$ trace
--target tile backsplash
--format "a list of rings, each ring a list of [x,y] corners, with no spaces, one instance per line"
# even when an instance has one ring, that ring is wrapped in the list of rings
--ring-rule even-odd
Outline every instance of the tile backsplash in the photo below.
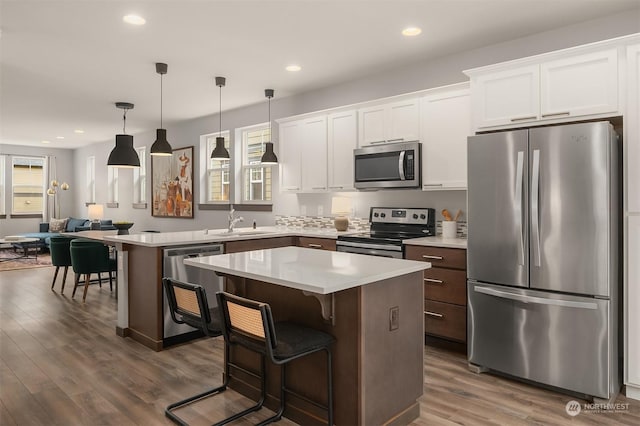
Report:
[[[276,225],[292,227],[307,228],[330,229],[334,228],[334,217],[312,216],[294,216],[276,215],[275,220]],[[349,231],[358,231],[362,232],[370,229],[368,218],[349,218]]]

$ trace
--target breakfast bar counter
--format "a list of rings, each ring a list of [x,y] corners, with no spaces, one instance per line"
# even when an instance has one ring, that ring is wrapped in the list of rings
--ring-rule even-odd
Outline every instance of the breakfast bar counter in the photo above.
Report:
[[[271,307],[275,321],[291,321],[329,333],[337,339],[332,348],[334,361],[333,368],[335,425],[407,424],[420,415],[418,399],[423,393],[423,270],[430,267],[429,263],[295,247],[282,247],[189,259],[185,260],[185,264],[215,271],[226,278],[226,290],[237,295],[268,303]],[[325,355],[318,353],[295,361],[291,366],[287,386],[315,401],[326,404]],[[318,424],[324,413],[306,402],[291,396],[287,401],[286,416],[301,424]],[[257,398],[259,387],[258,380],[233,369],[231,375],[232,387],[247,396]],[[230,355],[234,362],[254,371],[258,369],[258,357],[240,347],[234,347]],[[275,407],[279,393],[278,366],[268,365],[268,406]]]

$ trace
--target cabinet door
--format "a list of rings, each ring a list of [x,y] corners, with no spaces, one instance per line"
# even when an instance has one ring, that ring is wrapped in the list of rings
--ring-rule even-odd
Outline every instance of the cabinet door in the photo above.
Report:
[[[358,136],[359,146],[364,146],[373,144],[386,142],[385,128],[386,126],[386,109],[385,104],[373,107],[363,108],[358,111],[359,115],[359,134]]]
[[[301,141],[302,149],[301,155],[302,171],[302,191],[309,192],[326,191],[327,187],[327,125],[326,116],[321,116],[303,120],[302,127],[302,137]]]
[[[468,90],[459,90],[422,98],[421,112],[422,138],[422,175],[423,189],[427,190],[436,189],[467,189],[467,138],[471,132],[471,125],[470,96]]]
[[[541,81],[541,119],[552,119],[573,116],[614,112],[618,111],[618,69],[617,48],[605,51],[586,54],[542,63],[540,67]]]
[[[418,98],[388,104],[387,109],[388,118],[386,124],[385,134],[387,142],[395,142],[420,140],[420,102]]]
[[[625,185],[627,192],[626,210],[632,212],[640,212],[640,174],[640,136],[640,45],[628,46],[627,53],[627,107],[627,111],[624,118],[627,132],[625,136],[626,140],[624,144],[626,151],[624,156],[626,159],[626,181]]]
[[[626,356],[627,364],[625,381],[640,387],[640,330],[637,326],[640,322],[640,262],[637,260],[640,259],[640,216],[628,216],[627,241],[627,252],[625,261],[627,272],[626,295],[625,293],[627,319],[626,324],[627,352]]]
[[[539,119],[539,65],[533,65],[479,76],[472,79],[471,90],[473,94],[473,104],[474,126],[478,128],[513,124],[533,121]]]
[[[332,114],[328,116],[328,190],[333,191],[350,190],[354,188],[354,155],[353,151],[357,145],[357,116],[356,111],[345,111],[347,112]]]
[[[280,172],[280,191],[285,192],[298,192],[301,188],[301,121],[281,123],[279,127],[280,148],[279,152]]]

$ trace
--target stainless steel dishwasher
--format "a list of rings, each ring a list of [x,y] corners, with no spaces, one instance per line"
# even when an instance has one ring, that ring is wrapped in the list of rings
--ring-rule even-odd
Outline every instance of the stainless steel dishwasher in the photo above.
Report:
[[[223,244],[202,244],[168,248],[163,250],[163,276],[203,286],[206,290],[208,305],[213,308],[217,303],[215,293],[223,290],[223,283],[222,278],[218,276],[212,271],[185,265],[183,261],[187,258],[200,257],[223,254],[224,250]],[[198,330],[185,324],[177,324],[172,320],[166,294],[163,288],[163,310],[164,322],[163,345],[167,346],[189,340],[202,333]]]

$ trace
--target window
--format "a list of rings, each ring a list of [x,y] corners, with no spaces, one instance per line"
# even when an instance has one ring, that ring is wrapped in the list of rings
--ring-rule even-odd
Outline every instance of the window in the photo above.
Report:
[[[270,131],[267,124],[248,128],[242,130],[242,162],[243,196],[242,198],[244,202],[271,202],[271,182],[272,171],[270,167],[265,167],[261,166],[261,158],[264,152],[265,147],[265,143],[270,141]]]
[[[6,215],[5,200],[6,195],[5,182],[5,167],[6,155],[0,155],[0,215]]]
[[[45,160],[41,157],[21,157],[15,156],[12,161],[12,214],[43,214],[43,203],[45,191]]]
[[[118,204],[118,168],[114,167],[108,167],[108,204]]]
[[[86,194],[85,201],[88,203],[95,203],[95,156],[87,157],[86,168]]]
[[[228,202],[230,199],[230,160],[214,160],[210,158],[211,152],[214,150],[216,137],[220,135],[225,139],[225,147],[230,150],[229,131],[224,132],[205,135],[201,137],[201,155],[206,163],[206,173],[204,176],[205,181],[202,187],[206,189],[201,199],[205,203]],[[203,146],[205,149],[203,153]]]
[[[146,147],[138,147],[136,151],[140,160],[140,167],[133,170],[134,193],[133,204],[139,204],[146,203]]]

